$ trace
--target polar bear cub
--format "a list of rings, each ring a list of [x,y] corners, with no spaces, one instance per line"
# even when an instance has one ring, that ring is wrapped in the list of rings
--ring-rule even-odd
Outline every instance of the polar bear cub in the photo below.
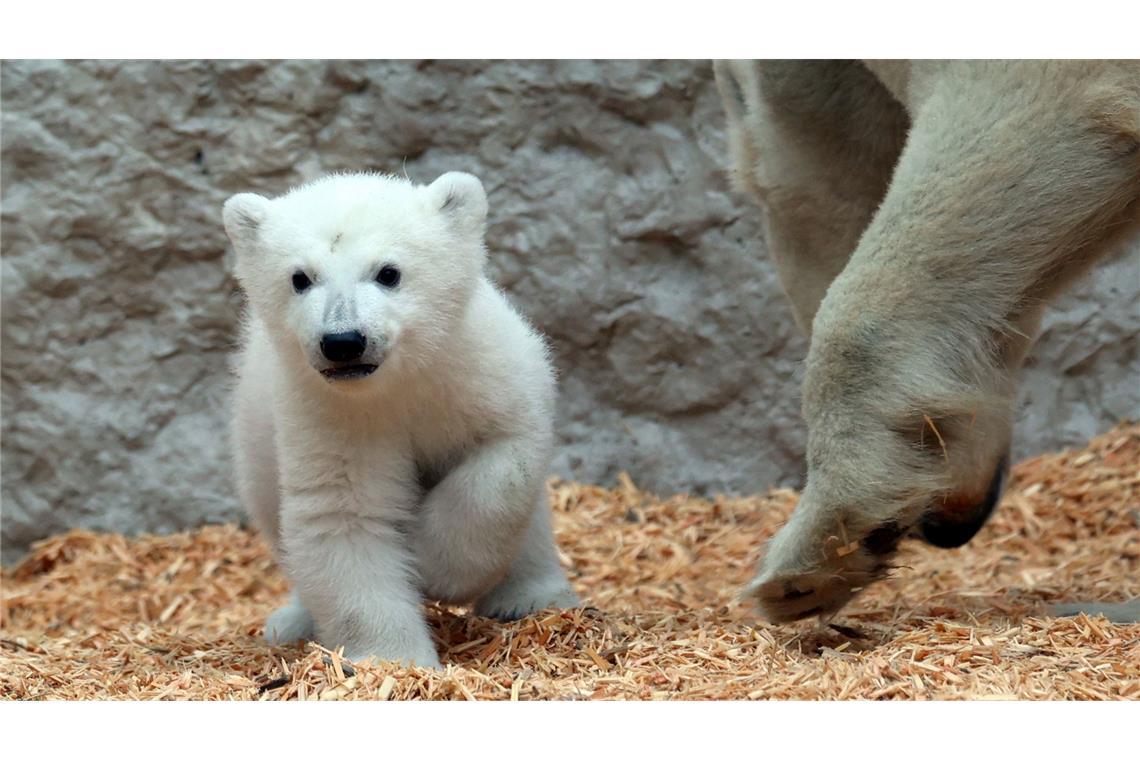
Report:
[[[349,659],[370,657],[440,667],[422,608],[423,598],[475,605],[476,613],[510,620],[544,607],[573,606],[579,602],[559,562],[543,487],[553,449],[554,378],[545,343],[490,282],[484,271],[487,198],[478,178],[450,172],[426,187],[393,177],[359,174],[328,176],[272,200],[243,192],[224,204],[224,225],[236,253],[236,273],[249,305],[239,362],[232,428],[238,491],[256,527],[268,538],[294,586],[292,600],[268,618],[265,637],[273,644],[313,637],[329,647],[343,646]]]

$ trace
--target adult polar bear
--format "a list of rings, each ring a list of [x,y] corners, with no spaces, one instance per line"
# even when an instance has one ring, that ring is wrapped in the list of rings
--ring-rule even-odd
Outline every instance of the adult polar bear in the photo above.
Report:
[[[734,183],[755,195],[765,210],[768,243],[799,324],[811,337],[803,388],[803,411],[808,427],[808,476],[799,507],[766,551],[751,590],[770,619],[789,620],[837,611],[863,587],[884,575],[901,536],[913,533],[940,547],[961,546],[978,531],[1000,497],[1008,462],[1012,408],[1019,370],[1036,334],[1045,303],[1140,227],[1140,62],[733,61],[715,63],[717,84],[726,109]],[[1095,609],[1121,620],[1140,618],[1140,601]]]

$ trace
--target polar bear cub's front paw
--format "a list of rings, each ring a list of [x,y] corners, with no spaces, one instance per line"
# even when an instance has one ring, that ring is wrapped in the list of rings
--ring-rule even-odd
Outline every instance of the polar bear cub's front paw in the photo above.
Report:
[[[345,657],[352,662],[360,664],[368,661],[377,662],[393,662],[406,666],[412,666],[429,669],[442,670],[443,666],[434,647],[430,642],[420,643],[407,642],[401,645],[388,644],[369,647],[356,648],[345,651]]]
[[[527,579],[517,579],[509,577],[476,602],[475,611],[478,615],[506,621],[518,619],[541,609],[554,608],[572,608],[580,605],[580,600],[563,574]]]
[[[264,633],[265,640],[272,646],[284,645],[313,639],[315,635],[315,627],[313,618],[298,598],[294,595],[287,604],[271,613],[266,622]]]

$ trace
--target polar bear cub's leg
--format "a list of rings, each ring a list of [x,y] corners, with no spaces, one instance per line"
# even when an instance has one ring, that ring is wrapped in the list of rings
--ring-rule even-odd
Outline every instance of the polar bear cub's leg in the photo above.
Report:
[[[577,606],[580,602],[560,564],[552,529],[550,511],[545,498],[540,498],[518,552],[505,578],[476,602],[475,612],[480,615],[507,620],[517,619],[538,610],[548,608],[569,608]]]
[[[339,514],[320,509],[294,507],[287,498],[283,512],[283,541],[287,563],[303,609],[311,611],[317,640],[327,647],[344,647],[344,655],[351,660],[374,658],[434,668],[442,668],[427,624],[420,595],[416,587],[413,560],[400,530],[390,519],[362,515],[347,521]],[[329,505],[342,504],[346,498],[329,495]],[[376,493],[377,503],[384,503],[383,493]]]

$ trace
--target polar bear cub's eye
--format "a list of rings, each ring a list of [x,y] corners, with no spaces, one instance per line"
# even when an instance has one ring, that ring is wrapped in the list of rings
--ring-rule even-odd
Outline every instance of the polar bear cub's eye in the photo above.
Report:
[[[294,289],[298,294],[302,293],[312,285],[312,281],[307,274],[299,270],[292,275],[292,284]]]
[[[379,271],[376,277],[376,282],[387,288],[394,288],[400,282],[401,276],[400,270],[396,267],[391,265],[385,265]]]

